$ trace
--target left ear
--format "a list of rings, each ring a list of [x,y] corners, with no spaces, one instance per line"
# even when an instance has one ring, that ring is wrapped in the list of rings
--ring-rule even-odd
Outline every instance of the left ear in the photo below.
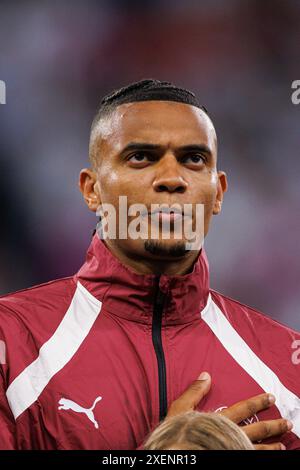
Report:
[[[226,173],[222,171],[218,171],[218,175],[217,192],[213,210],[213,214],[216,215],[220,213],[221,211],[224,194],[227,190],[228,186]]]

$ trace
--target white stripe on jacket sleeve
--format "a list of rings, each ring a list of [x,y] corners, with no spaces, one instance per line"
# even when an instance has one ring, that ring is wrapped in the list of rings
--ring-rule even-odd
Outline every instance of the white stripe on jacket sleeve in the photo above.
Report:
[[[207,304],[201,314],[202,318],[219,340],[223,346],[233,358],[260,386],[265,392],[273,394],[276,398],[276,405],[280,412],[283,418],[290,420],[294,426],[292,431],[300,438],[300,399],[292,392],[285,387],[274,372],[260,359],[241,337],[233,327],[220,309],[213,301],[210,294]]]
[[[85,339],[91,329],[101,310],[102,303],[95,298],[83,285],[78,282],[77,287],[69,307],[60,324],[52,336],[40,349],[38,358],[22,371],[13,381],[8,388],[6,393],[10,407],[16,419],[36,401],[53,376],[59,372],[71,359],[77,351]]]

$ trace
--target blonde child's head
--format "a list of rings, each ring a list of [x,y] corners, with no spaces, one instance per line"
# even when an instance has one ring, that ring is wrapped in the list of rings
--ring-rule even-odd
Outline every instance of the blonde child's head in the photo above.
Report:
[[[254,447],[242,429],[225,417],[217,413],[201,413],[196,411],[192,411],[183,414],[165,419],[152,433],[147,439],[143,447],[148,450],[254,450]]]

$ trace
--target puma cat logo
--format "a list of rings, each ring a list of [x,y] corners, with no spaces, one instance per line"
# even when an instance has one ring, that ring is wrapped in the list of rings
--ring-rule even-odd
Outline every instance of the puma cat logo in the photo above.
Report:
[[[57,410],[72,410],[75,412],[80,413],[84,413],[94,425],[97,430],[99,427],[98,423],[95,419],[93,411],[97,403],[101,400],[102,400],[102,397],[98,396],[95,400],[91,408],[85,408],[73,401],[65,398],[61,398],[58,403],[60,405]]]

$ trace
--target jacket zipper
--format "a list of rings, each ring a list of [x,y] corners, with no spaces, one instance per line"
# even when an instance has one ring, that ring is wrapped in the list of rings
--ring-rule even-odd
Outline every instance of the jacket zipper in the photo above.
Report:
[[[156,280],[156,288],[155,293],[153,313],[152,330],[152,340],[154,347],[156,355],[158,367],[159,387],[159,420],[164,419],[167,413],[167,395],[166,372],[165,358],[162,343],[161,329],[162,327],[162,318],[164,306],[165,298],[166,296],[159,288],[160,275]]]

